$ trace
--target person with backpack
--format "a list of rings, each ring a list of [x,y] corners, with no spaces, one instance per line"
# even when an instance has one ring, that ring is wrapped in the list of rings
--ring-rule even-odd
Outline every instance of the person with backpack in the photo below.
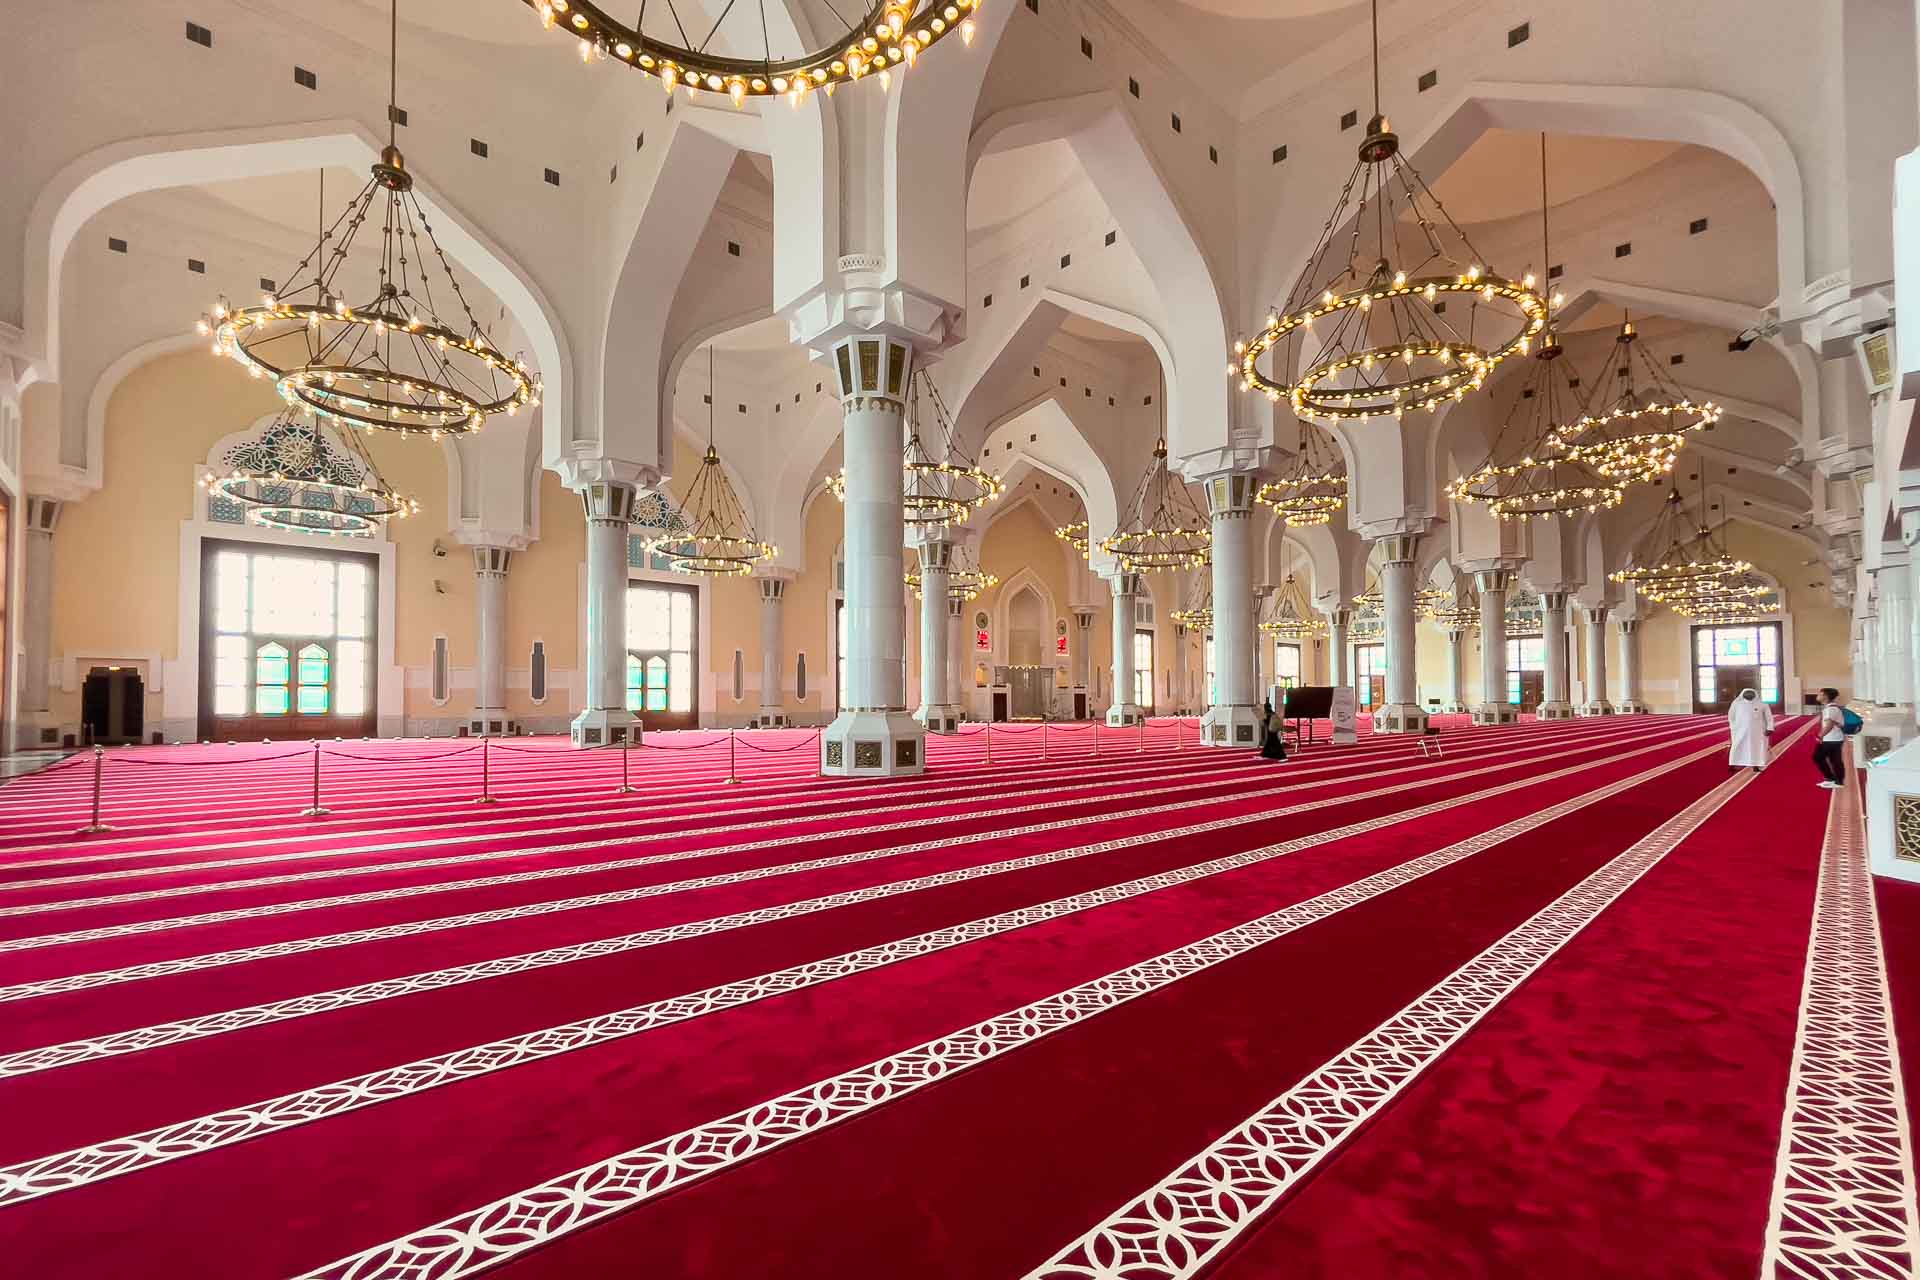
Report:
[[[1844,706],[1837,688],[1822,688],[1817,696],[1821,705],[1819,736],[1814,749],[1814,761],[1824,778],[1817,784],[1824,789],[1837,789],[1845,784],[1846,774],[1844,755],[1846,737],[1859,733],[1864,723],[1857,714]]]

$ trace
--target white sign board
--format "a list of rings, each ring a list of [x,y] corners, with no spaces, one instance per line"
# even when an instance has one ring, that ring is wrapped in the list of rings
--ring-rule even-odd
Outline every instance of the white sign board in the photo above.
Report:
[[[1335,687],[1332,691],[1331,712],[1333,745],[1353,745],[1357,743],[1357,691],[1351,687]]]

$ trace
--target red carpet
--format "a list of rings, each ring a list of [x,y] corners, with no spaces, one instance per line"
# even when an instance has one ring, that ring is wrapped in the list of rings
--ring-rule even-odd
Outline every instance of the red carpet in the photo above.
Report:
[[[1115,731],[1068,727],[983,739],[933,740],[926,778],[855,784],[813,778],[808,734],[739,735],[728,785],[724,735],[688,735],[628,774],[639,795],[617,795],[619,758],[526,740],[487,749],[492,807],[436,771],[470,766],[470,743],[338,744],[369,761],[321,761],[330,819],[299,818],[313,758],[237,764],[260,745],[133,752],[102,772],[123,787],[109,836],[62,837],[90,801],[90,761],[0,789],[0,1252],[24,1275],[335,1276],[1008,1276],[1124,1273],[1047,1268],[1050,1257],[1426,992],[1708,795],[1726,776],[1722,723],[1641,718],[1477,731],[1450,725],[1439,760],[1396,738],[1310,751],[1283,766],[1196,747],[1190,724]],[[1765,1242],[1827,794],[1802,785],[1796,757],[1735,794],[1555,952],[1382,1111],[1214,1257],[1124,1275],[1269,1275],[1754,1274]]]

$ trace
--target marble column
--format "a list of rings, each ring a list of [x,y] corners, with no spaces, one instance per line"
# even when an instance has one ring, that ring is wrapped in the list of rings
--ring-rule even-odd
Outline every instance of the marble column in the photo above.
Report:
[[[1603,603],[1584,609],[1587,630],[1586,643],[1586,700],[1577,711],[1581,717],[1613,715],[1616,709],[1608,698],[1607,677],[1607,624],[1610,608]]]
[[[1649,714],[1650,710],[1643,697],[1641,670],[1640,620],[1636,618],[1620,618],[1618,624],[1621,641],[1620,650],[1623,696],[1619,709],[1622,714]]]
[[[1113,595],[1112,634],[1113,647],[1112,668],[1113,692],[1106,723],[1116,726],[1128,726],[1140,723],[1145,711],[1135,700],[1134,639],[1137,599],[1145,589],[1141,574],[1119,573],[1109,579]]]
[[[1567,639],[1569,632],[1570,594],[1563,590],[1541,592],[1543,615],[1543,641],[1545,664],[1543,700],[1536,712],[1540,720],[1564,720],[1573,718],[1575,713],[1570,700],[1570,680]]]
[[[1507,595],[1514,584],[1515,574],[1508,568],[1475,571],[1474,578],[1480,599],[1481,615],[1482,675],[1481,702],[1471,716],[1475,725],[1495,725],[1510,724],[1518,721],[1518,709],[1508,699],[1506,615]]]
[[[1418,534],[1392,534],[1375,543],[1384,551],[1379,576],[1383,599],[1385,650],[1387,668],[1385,704],[1376,710],[1373,721],[1375,733],[1421,733],[1426,729],[1427,715],[1419,700],[1417,664],[1417,631],[1415,570],[1420,538]]]
[[[784,642],[784,596],[790,580],[783,574],[771,574],[758,578],[761,599],[760,624],[762,660],[760,709],[752,721],[752,726],[761,728],[788,727],[792,723],[784,704],[785,665]]]
[[[515,731],[506,708],[506,661],[507,578],[513,552],[509,546],[477,545],[471,547],[474,561],[477,635],[475,704],[467,730],[473,736],[492,736]]]
[[[586,551],[587,566],[585,707],[571,724],[573,745],[594,748],[639,739],[640,725],[626,708],[627,604],[630,530],[637,493],[635,484],[598,480],[588,482],[579,489],[587,520]]]
[[[1446,709],[1449,713],[1463,713],[1467,711],[1465,696],[1466,639],[1471,633],[1470,628],[1455,626],[1448,628],[1449,656],[1449,694]]]
[[[950,596],[947,602],[948,650],[947,680],[948,684],[948,700],[958,711],[959,720],[965,722],[972,660],[971,636],[967,624],[968,601]]]
[[[1074,605],[1072,609],[1074,624],[1072,647],[1072,684],[1074,694],[1082,700],[1090,716],[1092,703],[1091,676],[1091,634],[1097,611],[1092,605]]]
[[[915,717],[928,733],[954,733],[961,720],[960,708],[949,699],[950,634],[948,601],[954,544],[942,537],[925,538],[918,544],[921,579],[920,626],[922,692],[921,705]]]
[[[1877,619],[1879,646],[1879,664],[1876,675],[1876,701],[1882,705],[1911,707],[1914,697],[1913,655],[1915,647],[1913,633],[1915,618],[1913,590],[1905,549],[1901,548],[1898,554],[1883,550],[1881,566],[1875,575],[1878,589]]]
[[[38,727],[33,718],[51,710],[50,691],[52,596],[55,529],[64,504],[53,498],[29,495],[26,511],[21,632],[23,648],[23,667],[19,681],[20,725]],[[38,733],[33,731],[34,741],[21,744],[27,746],[38,745]]]
[[[840,713],[822,736],[822,771],[834,776],[891,776],[923,773],[925,731],[906,706],[903,619],[905,614],[903,468],[905,402],[915,356],[911,341],[892,334],[862,333],[840,339],[831,349],[843,408],[845,609],[847,622],[847,678]]]
[[[1349,670],[1349,633],[1352,620],[1352,610],[1344,607],[1325,611],[1328,622],[1329,669],[1329,685],[1334,688],[1345,687],[1351,683],[1351,674]]]
[[[1253,513],[1255,477],[1249,472],[1224,472],[1207,477],[1205,484],[1211,522],[1213,622],[1210,641],[1213,657],[1214,689],[1199,691],[1210,703],[1202,717],[1201,741],[1209,746],[1254,749],[1260,745],[1261,698],[1257,683],[1256,640],[1258,636],[1252,570]]]

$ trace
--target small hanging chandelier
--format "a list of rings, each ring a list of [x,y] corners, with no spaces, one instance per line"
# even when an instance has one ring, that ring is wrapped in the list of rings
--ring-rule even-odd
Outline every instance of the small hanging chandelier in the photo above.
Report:
[[[289,409],[258,436],[227,452],[225,469],[207,472],[200,480],[209,493],[237,504],[252,524],[317,536],[366,538],[374,536],[390,520],[418,514],[419,501],[394,489],[382,476],[363,442],[351,431],[328,432],[325,426]]]
[[[1713,535],[1707,519],[1705,482],[1702,476],[1701,507],[1697,525],[1688,518],[1677,484],[1670,492],[1663,510],[1640,545],[1648,550],[1631,554],[1627,565],[1609,576],[1613,582],[1634,586],[1639,594],[1663,603],[1710,595],[1752,572],[1753,565],[1730,554]]]
[[[1263,484],[1256,495],[1256,500],[1275,509],[1287,524],[1298,527],[1324,526],[1345,505],[1349,484],[1346,459],[1338,446],[1299,419],[1299,444],[1285,471],[1279,476]]]
[[[659,79],[667,92],[684,85],[690,96],[705,91],[727,95],[737,107],[749,97],[785,95],[797,109],[811,91],[857,81],[872,73],[888,88],[893,71],[907,71],[927,48],[957,30],[966,44],[972,43],[979,0],[856,0],[864,6],[850,19],[829,3],[814,19],[821,43],[807,52],[775,55],[764,0],[756,8],[740,4],[736,21],[726,26],[736,6],[729,2],[709,24],[698,6],[682,20],[674,0],[662,0],[654,7],[655,21],[649,25],[645,0],[632,27],[620,22],[591,0],[526,0],[546,28],[559,28],[579,38],[583,63],[612,59]],[[761,57],[731,56],[712,51],[717,35],[722,48],[743,51],[758,45]],[[705,37],[695,44],[692,34],[705,30]]]
[[[1296,416],[1322,421],[1357,421],[1436,407],[1477,390],[1502,359],[1524,350],[1545,323],[1545,305],[1530,276],[1516,282],[1492,271],[1404,155],[1379,103],[1378,0],[1372,5],[1374,110],[1354,168],[1286,305],[1268,316],[1264,330],[1236,345],[1229,375],[1276,402],[1285,396]],[[1404,217],[1416,226],[1402,243]],[[1336,257],[1335,244],[1347,241],[1345,258]],[[1270,374],[1258,365],[1271,352]]]
[[[988,590],[1000,585],[997,576],[982,570],[969,547],[964,544],[955,544],[952,553],[952,562],[948,577],[948,599],[971,602]],[[905,583],[917,599],[923,598],[923,579],[917,564],[905,573]]]
[[[1478,600],[1471,591],[1463,590],[1457,583],[1452,595],[1437,605],[1429,614],[1430,619],[1443,628],[1450,630],[1478,630],[1481,624],[1480,607]]]
[[[1575,455],[1562,444],[1562,433],[1583,419],[1585,411],[1578,373],[1565,356],[1551,323],[1551,310],[1557,299],[1543,305],[1545,328],[1519,395],[1491,445],[1486,461],[1477,469],[1453,480],[1446,492],[1455,501],[1483,504],[1500,520],[1573,515],[1617,506],[1625,498],[1622,486]],[[1541,171],[1541,213],[1543,260],[1551,261],[1547,190],[1546,135],[1540,137]]]
[[[1504,631],[1508,638],[1528,638],[1544,636],[1545,616],[1544,605],[1539,595],[1522,587],[1509,596],[1504,613]]]
[[[1198,574],[1197,590],[1193,594],[1193,602],[1185,607],[1171,611],[1168,616],[1175,624],[1196,632],[1207,632],[1212,630],[1214,619],[1211,574]]]
[[[908,438],[903,453],[903,507],[905,524],[919,528],[942,528],[964,521],[975,511],[998,499],[1006,491],[1003,479],[975,464],[960,444],[958,434],[935,385],[923,370],[915,369],[908,415]],[[941,450],[938,457],[924,442],[920,412],[923,393],[930,399]],[[846,477],[844,467],[828,480],[829,487],[841,501],[845,500]]]
[[[1273,596],[1271,614],[1258,623],[1259,631],[1287,640],[1301,640],[1317,638],[1325,634],[1327,627],[1325,621],[1318,617],[1305,598],[1290,565],[1282,589]]]
[[[354,427],[438,437],[477,431],[492,414],[538,405],[540,386],[521,361],[502,355],[475,316],[413,190],[413,178],[394,140],[397,90],[397,0],[391,6],[389,140],[366,185],[329,226],[324,224],[324,173],[321,187],[322,227],[315,245],[284,280],[290,287],[266,291],[259,306],[233,307],[224,297],[198,323],[202,336],[212,336],[214,354],[234,358],[255,377],[270,378],[287,404]],[[380,225],[381,241],[363,254],[376,265],[377,284],[370,299],[354,304],[346,294],[363,282],[342,277],[363,228],[371,221]],[[435,301],[435,274],[445,282],[448,297]],[[439,303],[449,303],[456,311],[443,318]]]
[[[1416,617],[1430,617],[1446,601],[1446,593],[1436,588],[1426,587],[1415,591],[1414,610]],[[1352,603],[1357,609],[1370,614],[1384,613],[1384,594],[1378,583],[1352,598]]]
[[[1114,558],[1125,572],[1152,572],[1192,568],[1211,562],[1211,531],[1209,519],[1169,467],[1165,435],[1165,386],[1163,373],[1160,385],[1160,432],[1147,470],[1115,533],[1099,541],[1100,549]]]
[[[1057,527],[1054,531],[1056,537],[1075,549],[1083,559],[1090,559],[1093,544],[1090,535],[1090,522],[1083,504],[1076,501],[1076,517],[1066,524]]]
[[[686,574],[722,577],[749,575],[755,564],[778,555],[777,546],[759,540],[725,472],[714,442],[714,404],[716,397],[713,348],[709,345],[709,440],[700,468],[677,511],[676,528],[647,539],[647,550],[667,558],[670,570]]]
[[[1620,328],[1609,364],[1617,383],[1614,393],[1603,402],[1598,396],[1581,419],[1556,432],[1556,440],[1570,456],[1619,483],[1650,481],[1671,471],[1688,436],[1711,428],[1721,416],[1721,408],[1711,401],[1696,402],[1659,368],[1628,316]]]

